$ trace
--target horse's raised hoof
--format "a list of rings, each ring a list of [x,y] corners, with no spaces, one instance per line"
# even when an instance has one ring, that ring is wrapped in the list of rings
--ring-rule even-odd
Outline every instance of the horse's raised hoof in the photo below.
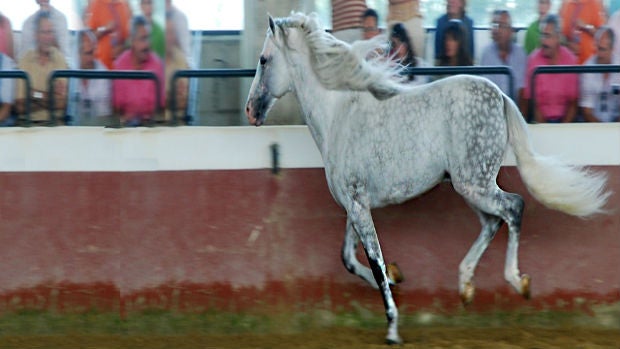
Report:
[[[524,298],[529,300],[531,296],[530,290],[531,282],[531,278],[528,274],[524,274],[521,279],[521,294]]]
[[[473,284],[473,282],[467,282],[465,285],[463,290],[461,294],[461,300],[463,304],[463,305],[467,305],[471,303],[473,300],[475,292],[475,288]]]
[[[400,269],[396,263],[388,263],[386,267],[388,277],[392,284],[394,285],[402,282],[404,279],[403,275]]]

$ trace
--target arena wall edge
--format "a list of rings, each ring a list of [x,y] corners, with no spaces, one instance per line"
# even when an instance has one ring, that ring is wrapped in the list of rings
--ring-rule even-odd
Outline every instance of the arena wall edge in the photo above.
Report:
[[[296,311],[318,307],[342,311],[358,305],[376,310],[381,308],[380,294],[346,272],[339,259],[345,220],[344,211],[335,204],[328,192],[318,153],[305,127],[223,128],[182,128],[143,129],[47,128],[0,130],[0,187],[0,311],[28,308],[77,311],[93,308],[125,312],[153,308],[188,311],[214,310],[237,311],[260,310]],[[620,124],[601,125],[531,126],[534,143],[542,154],[557,155],[573,163],[608,172],[610,189],[615,192],[610,201],[611,214],[584,221],[544,208],[529,196],[509,155],[498,181],[504,189],[522,194],[527,200],[520,251],[522,271],[533,276],[532,300],[524,301],[502,280],[506,235],[504,226],[483,258],[476,274],[477,295],[472,310],[534,307],[554,310],[620,301],[620,179]],[[399,263],[406,280],[395,290],[401,309],[458,309],[459,300],[456,287],[458,264],[479,232],[478,219],[448,184],[443,184],[423,196],[401,205],[373,211],[386,259]],[[271,174],[269,144],[279,143],[283,170],[277,175]]]

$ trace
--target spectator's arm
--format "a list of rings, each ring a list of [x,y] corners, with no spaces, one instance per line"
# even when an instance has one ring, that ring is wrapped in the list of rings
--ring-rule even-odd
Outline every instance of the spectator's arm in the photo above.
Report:
[[[574,99],[569,102],[569,103],[566,114],[563,120],[564,123],[569,123],[574,121],[577,115],[577,111],[578,109],[577,105],[577,101],[578,100]]]
[[[9,117],[11,110],[11,104],[7,103],[2,103],[0,106],[0,121],[2,121]]]
[[[15,107],[18,114],[25,114],[26,110],[25,109],[25,99],[16,99],[15,103]]]
[[[534,112],[534,119],[536,123],[545,123],[546,121],[544,118],[542,113],[539,107],[539,104],[536,104]]]
[[[60,80],[55,81],[54,94],[53,99],[54,97],[54,105],[57,110],[65,109],[67,105],[67,85],[65,80],[63,79],[64,80],[58,79]]]
[[[596,103],[597,95],[593,87],[590,87],[588,82],[593,81],[590,74],[581,74],[580,77],[580,88],[579,107],[581,107],[582,113],[586,121],[590,122],[594,122],[599,121],[594,114],[594,110]]]
[[[176,96],[177,110],[184,110],[187,108],[188,94],[188,80],[186,79],[179,79],[177,80],[176,89]]]
[[[584,107],[583,109],[582,107],[582,113],[584,117],[585,121],[590,122],[599,122],[598,118],[594,115],[593,109],[591,108]]]

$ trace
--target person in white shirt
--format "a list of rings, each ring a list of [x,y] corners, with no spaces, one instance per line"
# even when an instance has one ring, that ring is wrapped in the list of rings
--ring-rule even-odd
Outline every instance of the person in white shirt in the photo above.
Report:
[[[112,84],[110,80],[104,79],[77,79],[73,78],[70,83],[70,94],[71,98],[70,102],[69,113],[74,119],[74,124],[82,126],[113,126],[118,123],[117,118],[113,116],[111,99],[112,97]],[[106,66],[101,62],[95,58],[95,54],[97,43],[96,35],[89,29],[79,31],[80,55],[80,69],[95,70],[107,70]]]
[[[615,122],[620,121],[620,73],[600,73],[596,74],[580,74],[580,98],[579,102],[584,120],[590,122]],[[618,57],[613,57],[613,49],[615,45],[615,35],[613,30],[609,27],[603,26],[595,33],[596,53],[585,62],[584,65],[609,64],[618,64]]]

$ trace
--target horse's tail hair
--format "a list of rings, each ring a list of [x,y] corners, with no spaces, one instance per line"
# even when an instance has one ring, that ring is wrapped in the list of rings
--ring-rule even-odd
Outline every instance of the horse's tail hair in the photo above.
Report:
[[[504,103],[509,133],[509,141],[515,154],[520,175],[529,191],[535,198],[546,206],[574,216],[585,218],[597,214],[606,213],[605,206],[612,192],[606,191],[607,176],[602,173],[594,172],[585,168],[567,164],[555,158],[539,155],[533,149],[525,121],[516,105],[511,99],[504,95]]]

